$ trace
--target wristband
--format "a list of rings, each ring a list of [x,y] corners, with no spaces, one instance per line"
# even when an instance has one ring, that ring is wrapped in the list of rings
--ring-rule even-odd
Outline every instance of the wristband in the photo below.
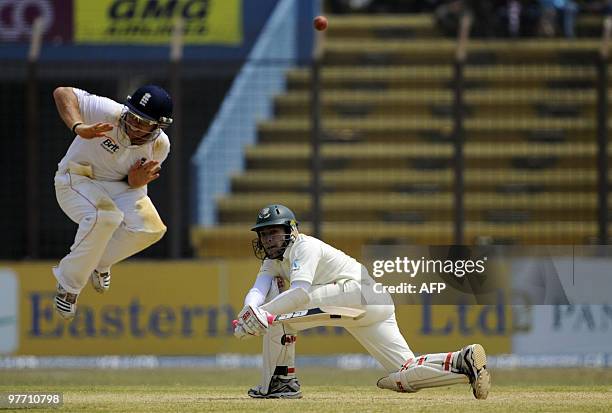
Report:
[[[83,122],[75,122],[72,127],[71,129],[73,134],[77,135],[76,134],[76,130],[75,132],[76,127],[78,127],[78,126],[83,124]]]

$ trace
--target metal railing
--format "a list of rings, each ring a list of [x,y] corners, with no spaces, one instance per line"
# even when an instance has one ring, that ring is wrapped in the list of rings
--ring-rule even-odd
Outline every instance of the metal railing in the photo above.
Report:
[[[211,226],[217,223],[216,200],[221,196],[229,192],[231,175],[240,172],[244,169],[244,150],[247,145],[255,143],[256,137],[257,123],[270,117],[272,113],[273,97],[284,89],[285,73],[287,69],[295,64],[297,56],[295,31],[297,15],[297,2],[293,0],[285,0],[280,2],[270,17],[244,65],[235,79],[231,88],[213,122],[204,136],[202,142],[192,160],[197,173],[196,221],[198,225]]]

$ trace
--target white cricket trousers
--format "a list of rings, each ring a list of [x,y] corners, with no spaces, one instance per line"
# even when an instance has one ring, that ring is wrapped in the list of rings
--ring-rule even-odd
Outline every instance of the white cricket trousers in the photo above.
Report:
[[[291,323],[287,326],[296,331],[318,326],[340,326],[345,328],[384,368],[401,391],[415,392],[423,388],[443,386],[468,382],[467,376],[457,369],[458,360],[462,351],[422,355],[417,360],[400,331],[395,318],[395,308],[389,294],[375,294],[372,288],[373,282],[369,277],[362,277],[362,283],[352,280],[345,280],[329,284],[312,286],[309,292],[310,298],[308,308],[326,306],[342,306],[362,309],[366,311],[363,317],[355,320],[349,319],[334,319],[315,321],[308,323]],[[265,393],[268,388],[268,383],[275,366],[280,362],[289,365],[293,364],[295,350],[294,339],[289,346],[274,345],[286,331],[278,331],[285,326],[272,325],[264,338],[264,371],[262,387]],[[266,303],[261,308],[266,309]]]
[[[333,319],[308,323],[294,323],[289,326],[298,331],[318,326],[338,326],[343,327],[382,365],[387,372],[396,372],[409,359],[414,358],[414,355],[400,331],[395,318],[395,308],[390,297],[384,297],[388,303],[381,302],[380,297],[372,298],[366,294],[363,298],[362,290],[358,282],[351,280],[344,281],[331,284],[312,286],[309,294],[311,298],[307,308],[323,306],[341,306],[357,308],[366,310],[365,316],[357,320]],[[261,307],[265,309],[265,304]]]
[[[57,201],[65,214],[79,226],[69,254],[65,256],[53,270],[56,278],[68,293],[78,294],[84,287],[94,269],[100,272],[108,272],[111,266],[146,248],[161,239],[167,229],[147,194],[146,187],[133,189],[125,182],[112,182],[96,180],[69,172],[63,173],[57,172],[54,181]]]

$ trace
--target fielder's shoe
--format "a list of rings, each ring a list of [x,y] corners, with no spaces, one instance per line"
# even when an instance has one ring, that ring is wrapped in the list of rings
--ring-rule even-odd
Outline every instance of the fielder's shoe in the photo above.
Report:
[[[274,398],[295,399],[302,398],[299,381],[295,378],[283,379],[277,376],[273,376],[267,393],[262,393],[261,386],[257,386],[248,390],[248,395],[253,398]]]
[[[111,281],[111,277],[110,272],[100,273],[96,270],[94,270],[91,275],[91,281],[92,285],[96,292],[103,293],[109,290]]]
[[[488,395],[491,386],[490,375],[486,367],[487,360],[484,348],[479,344],[473,344],[463,348],[461,351],[459,364],[460,368],[468,377],[476,399],[486,399]]]
[[[58,282],[57,287],[57,293],[54,299],[56,311],[66,320],[71,320],[75,316],[77,307],[76,302],[77,302],[78,294],[68,293]]]

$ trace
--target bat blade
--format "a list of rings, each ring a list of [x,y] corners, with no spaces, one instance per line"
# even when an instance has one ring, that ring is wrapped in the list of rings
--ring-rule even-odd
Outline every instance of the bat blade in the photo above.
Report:
[[[336,319],[346,318],[350,319],[354,319],[364,314],[366,310],[363,310],[346,307],[325,306],[323,307],[317,307],[305,310],[301,310],[295,312],[277,315],[272,320],[272,322],[289,322],[293,323],[308,322],[319,320]]]
[[[291,323],[310,322],[319,320],[338,319],[357,319],[365,313],[365,310],[347,307],[329,306],[323,306],[299,311],[276,315],[270,315],[268,319],[269,324],[279,323]],[[237,324],[237,320],[233,320],[233,324],[234,328]]]

